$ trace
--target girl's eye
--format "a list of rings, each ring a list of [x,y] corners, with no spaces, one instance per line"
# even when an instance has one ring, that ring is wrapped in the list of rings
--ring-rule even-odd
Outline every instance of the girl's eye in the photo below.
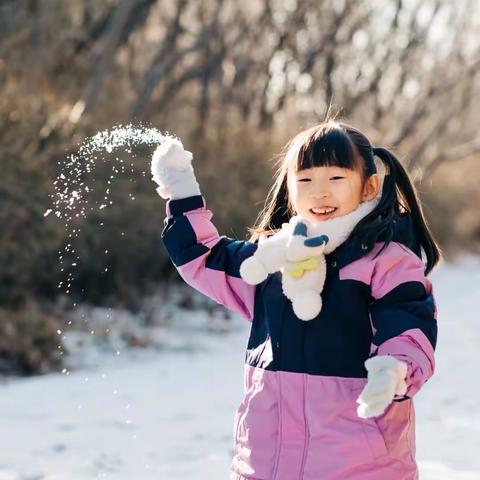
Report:
[[[307,182],[312,181],[308,178],[301,178],[303,179],[298,179],[299,182]]]
[[[340,176],[333,176],[335,177],[331,177],[330,180],[344,179],[346,177]]]

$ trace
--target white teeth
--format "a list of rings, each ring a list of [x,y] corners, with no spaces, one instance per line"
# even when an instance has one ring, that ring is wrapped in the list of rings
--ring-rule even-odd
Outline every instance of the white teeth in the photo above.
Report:
[[[333,207],[329,207],[325,208],[313,208],[311,209],[313,213],[326,214],[333,212],[333,211],[337,209]]]

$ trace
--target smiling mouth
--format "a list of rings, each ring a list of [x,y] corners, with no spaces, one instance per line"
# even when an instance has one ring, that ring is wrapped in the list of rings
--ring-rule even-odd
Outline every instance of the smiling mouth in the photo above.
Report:
[[[336,211],[338,209],[335,207],[323,207],[321,208],[311,208],[309,211],[318,218],[324,218],[328,217]]]

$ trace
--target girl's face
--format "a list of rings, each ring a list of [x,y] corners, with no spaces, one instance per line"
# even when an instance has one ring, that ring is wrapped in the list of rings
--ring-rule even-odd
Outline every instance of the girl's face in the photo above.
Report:
[[[375,198],[379,189],[379,176],[375,174],[371,176],[363,183],[361,173],[355,170],[347,169],[335,166],[322,166],[302,170],[297,172],[290,172],[288,182],[289,198],[297,214],[314,224],[332,218],[343,216],[355,210],[361,202]]]

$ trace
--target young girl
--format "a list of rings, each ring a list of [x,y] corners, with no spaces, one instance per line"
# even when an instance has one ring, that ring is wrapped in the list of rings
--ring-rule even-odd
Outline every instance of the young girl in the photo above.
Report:
[[[328,120],[297,135],[283,150],[276,179],[250,241],[237,241],[218,234],[202,196],[191,165],[192,156],[178,140],[167,141],[156,150],[152,162],[152,174],[162,198],[169,198],[162,239],[174,264],[187,283],[220,303],[244,316],[251,324],[245,363],[244,398],[235,414],[232,480],[418,480],[415,458],[415,419],[413,397],[434,372],[434,352],[437,334],[436,313],[431,284],[426,276],[439,261],[440,252],[427,226],[415,189],[403,167],[388,149],[373,146],[362,133],[346,124]],[[292,304],[282,292],[281,273],[271,274],[257,286],[248,285],[240,276],[240,264],[257,250],[259,237],[276,233],[295,214],[314,224],[352,214],[366,201],[375,205],[353,228],[347,239],[326,256],[327,270],[320,313],[311,321],[302,321],[293,313]],[[382,160],[386,173],[382,182],[373,157]]]

